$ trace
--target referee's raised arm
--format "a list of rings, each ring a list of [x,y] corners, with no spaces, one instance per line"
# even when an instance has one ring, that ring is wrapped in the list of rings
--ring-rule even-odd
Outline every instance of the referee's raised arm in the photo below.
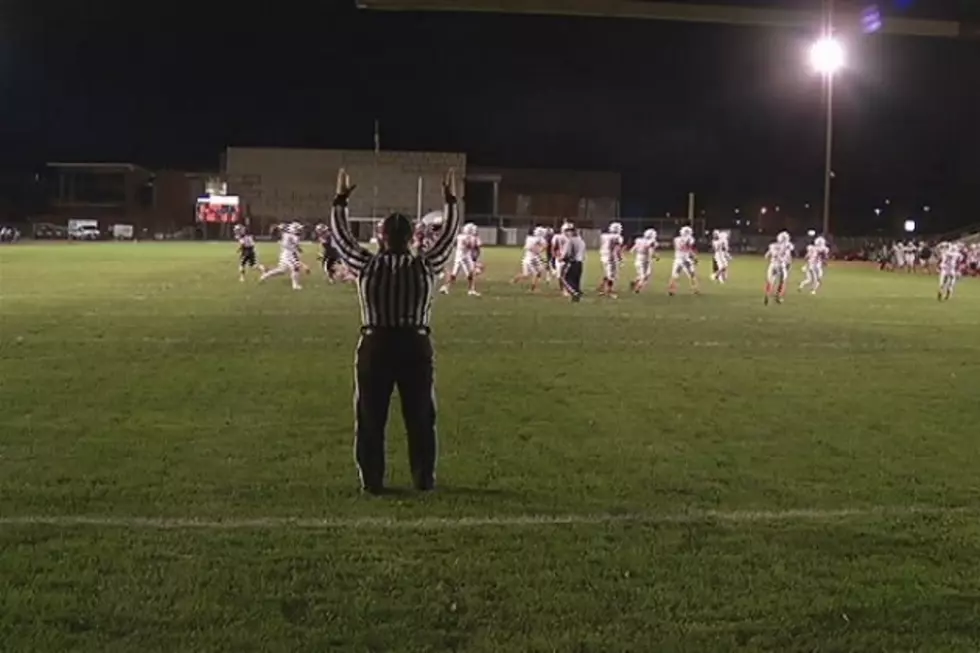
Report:
[[[357,273],[361,272],[373,255],[370,251],[361,246],[357,239],[351,234],[348,218],[348,204],[350,196],[355,187],[350,183],[350,179],[345,170],[341,169],[338,173],[335,197],[331,214],[330,225],[331,231],[335,237],[335,245],[342,261],[352,272]]]
[[[398,213],[388,216],[382,223],[380,251],[372,253],[363,248],[350,233],[346,213],[348,199],[354,187],[342,169],[339,174],[331,226],[337,237],[337,248],[341,257],[356,274],[358,296],[361,309],[361,334],[355,358],[355,454],[362,490],[371,494],[383,493],[385,477],[385,432],[392,392],[397,385],[408,438],[409,460],[414,488],[423,491],[434,489],[437,452],[433,351],[429,333],[433,293],[437,276],[448,260],[459,225],[456,209],[455,173],[450,170],[445,179],[446,226],[429,254],[414,254],[409,247],[415,230],[410,218]]]
[[[423,256],[436,273],[440,273],[447,264],[453,252],[456,237],[458,234],[460,223],[457,207],[457,201],[454,174],[444,182],[444,225],[442,231],[432,246],[424,252]]]

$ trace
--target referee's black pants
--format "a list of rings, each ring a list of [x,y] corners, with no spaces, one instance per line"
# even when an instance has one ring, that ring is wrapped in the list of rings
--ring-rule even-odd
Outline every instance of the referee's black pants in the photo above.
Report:
[[[583,272],[583,263],[580,261],[570,261],[565,264],[563,271],[564,273],[563,280],[566,288],[573,297],[580,297],[582,294],[581,283]]]
[[[385,475],[385,432],[392,392],[397,385],[408,439],[409,462],[414,486],[421,490],[428,490],[434,487],[437,450],[436,427],[436,409],[433,367],[433,350],[428,329],[382,329],[364,328],[358,344],[355,361],[355,415],[356,425],[355,456],[363,489],[377,491],[383,488]]]

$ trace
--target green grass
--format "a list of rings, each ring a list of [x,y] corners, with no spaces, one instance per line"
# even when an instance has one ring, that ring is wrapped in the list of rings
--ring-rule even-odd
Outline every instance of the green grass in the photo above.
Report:
[[[669,298],[663,293],[665,261],[649,294],[573,305],[553,295],[530,296],[506,282],[520,263],[517,251],[490,250],[483,298],[439,297],[434,325],[440,405],[440,491],[428,497],[359,498],[352,458],[351,371],[358,320],[352,288],[328,286],[315,274],[297,294],[283,278],[264,285],[238,283],[232,244],[21,245],[0,248],[0,651],[815,651],[976,651],[980,643],[980,445],[980,282],[966,278],[949,304],[935,301],[935,277],[886,274],[860,265],[834,264],[821,296],[791,294],[784,306],[761,306],[762,261],[738,258],[729,285]],[[390,482],[409,486],[402,425],[396,412],[390,432]]]

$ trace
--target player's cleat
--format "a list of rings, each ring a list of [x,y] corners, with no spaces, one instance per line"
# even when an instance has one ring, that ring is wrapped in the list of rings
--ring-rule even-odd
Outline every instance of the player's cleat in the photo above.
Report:
[[[769,298],[770,299],[768,295],[765,295],[764,298],[764,305],[768,306],[769,302]]]
[[[474,290],[469,290],[467,294],[468,294],[468,296],[476,297],[480,297],[481,295],[480,293]]]

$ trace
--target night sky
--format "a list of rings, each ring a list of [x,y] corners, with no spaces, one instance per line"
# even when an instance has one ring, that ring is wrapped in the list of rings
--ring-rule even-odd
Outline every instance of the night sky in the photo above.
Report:
[[[235,3],[236,14],[189,4],[163,11],[145,3],[104,2],[68,10],[69,3],[22,2],[0,10],[0,157],[7,167],[56,160],[130,161],[152,167],[214,169],[226,145],[371,148],[374,119],[381,120],[383,148],[465,151],[472,164],[619,170],[624,176],[624,215],[683,213],[689,189],[713,212],[821,203],[823,116],[820,80],[806,68],[806,47],[813,33],[759,28],[518,16],[368,13],[340,3],[275,3],[280,12],[250,13],[246,3]],[[873,209],[889,197],[895,212],[913,213],[928,203],[935,228],[980,220],[980,42],[872,35],[849,42],[850,65],[836,86],[835,212],[850,221],[874,221]],[[886,15],[915,13],[921,4],[931,16],[957,18],[953,4],[921,2],[882,7]]]

